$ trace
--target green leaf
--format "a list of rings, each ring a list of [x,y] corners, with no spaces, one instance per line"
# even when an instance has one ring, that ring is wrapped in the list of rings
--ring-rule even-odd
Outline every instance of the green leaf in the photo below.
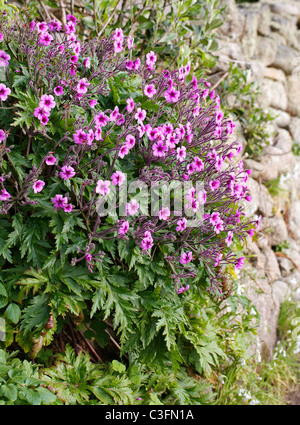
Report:
[[[123,373],[126,371],[126,366],[116,360],[113,360],[112,363],[112,367],[116,372]]]
[[[5,384],[0,387],[0,394],[1,394],[7,398],[10,401],[14,402],[17,398],[18,393],[17,390],[16,386],[14,384],[10,383],[11,384]]]
[[[19,322],[21,315],[21,311],[18,305],[14,303],[11,303],[7,308],[5,312],[5,315],[6,319],[16,324]]]

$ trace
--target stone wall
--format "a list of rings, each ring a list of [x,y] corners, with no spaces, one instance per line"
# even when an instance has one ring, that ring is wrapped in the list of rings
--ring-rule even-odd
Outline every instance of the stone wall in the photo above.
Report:
[[[219,45],[217,70],[227,70],[229,61],[235,61],[250,71],[250,78],[259,84],[261,92],[258,100],[261,106],[276,114],[276,119],[268,124],[271,136],[262,156],[257,161],[244,155],[245,166],[253,170],[249,185],[253,199],[246,214],[262,214],[262,220],[257,242],[248,241],[249,263],[246,268],[245,289],[259,311],[261,318],[259,337],[261,352],[266,359],[270,358],[276,342],[276,331],[280,305],[286,297],[293,297],[296,301],[300,301],[300,157],[294,155],[292,151],[293,142],[300,146],[300,1],[287,0],[283,1],[269,0],[262,0],[257,3],[248,3],[236,4],[234,0],[222,0],[227,7],[223,26],[218,31]],[[281,190],[277,196],[271,196],[264,183],[279,177]],[[287,240],[289,248],[276,252]],[[236,135],[241,141],[245,140],[240,129]]]

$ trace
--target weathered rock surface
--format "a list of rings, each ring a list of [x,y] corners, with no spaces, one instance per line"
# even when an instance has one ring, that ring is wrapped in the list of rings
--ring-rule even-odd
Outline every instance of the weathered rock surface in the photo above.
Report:
[[[245,168],[250,168],[253,174],[246,181],[253,200],[250,204],[245,202],[247,216],[263,215],[256,243],[249,237],[247,241],[247,257],[245,285],[249,296],[260,314],[259,338],[262,356],[266,359],[270,359],[277,339],[277,323],[281,303],[289,296],[300,302],[300,156],[296,156],[293,144],[300,144],[300,1],[292,0],[262,0],[256,3],[245,3],[237,4],[232,0],[222,0],[228,7],[228,19],[222,30],[222,50],[227,59],[231,59],[251,71],[249,81],[255,81],[259,86],[261,94],[257,97],[258,105],[277,117],[267,126],[270,137],[261,157],[255,158],[244,157]],[[283,190],[272,197],[264,183],[280,178],[277,182]],[[244,148],[247,142],[239,124],[238,131],[231,137],[242,141]],[[237,98],[233,96],[231,102],[237,102]],[[224,70],[229,65],[224,61]]]

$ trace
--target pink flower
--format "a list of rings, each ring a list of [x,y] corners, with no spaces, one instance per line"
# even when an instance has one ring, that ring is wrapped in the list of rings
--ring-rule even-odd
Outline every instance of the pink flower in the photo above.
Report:
[[[255,232],[255,231],[252,227],[248,232],[248,234],[251,236],[249,237],[253,237]]]
[[[227,238],[225,240],[227,247],[229,247],[231,245],[233,236],[233,232],[231,231],[229,231],[227,235]]]
[[[5,67],[9,65],[9,60],[11,59],[10,55],[5,52],[2,50],[0,50],[0,67]]]
[[[214,267],[217,267],[219,264],[223,256],[223,255],[221,252],[216,258],[216,263],[215,261]]]
[[[114,41],[123,41],[124,36],[123,33],[122,29],[120,28],[116,28],[113,34],[113,37]]]
[[[41,115],[40,121],[42,125],[46,125],[48,122],[49,121],[48,116],[44,115],[42,117]]]
[[[113,111],[110,115],[110,121],[115,122],[116,122],[119,116],[120,115],[118,106],[115,106],[114,110]]]
[[[102,127],[106,126],[109,121],[109,117],[102,112],[101,113],[97,115],[94,118],[96,127],[97,126]]]
[[[124,181],[125,181],[126,177],[126,175],[120,171],[116,171],[116,172],[112,174],[111,178],[113,185],[118,186],[116,185],[121,186]]]
[[[6,138],[7,137],[5,132],[1,129],[0,130],[0,142],[4,141]]]
[[[76,30],[75,25],[72,21],[69,21],[65,26],[65,33],[68,34],[75,33]]]
[[[135,105],[133,100],[131,97],[127,99],[126,102],[127,104],[126,109],[130,114],[134,109]]]
[[[48,27],[47,23],[43,21],[42,22],[38,22],[36,25],[36,26],[38,33],[42,33],[47,31]]]
[[[126,143],[129,149],[132,149],[134,147],[135,143],[135,137],[129,134],[129,135],[126,136]]]
[[[125,145],[122,145],[119,151],[118,156],[123,159],[129,152],[129,148],[127,144],[123,144]]]
[[[200,204],[203,204],[201,205],[205,204],[207,198],[206,196],[206,192],[205,190],[203,191],[199,191],[198,196],[198,198],[197,198]]]
[[[127,41],[127,45],[129,50],[133,48],[133,38],[130,36],[128,36]]]
[[[235,265],[235,269],[242,269],[244,264],[245,257],[240,257],[237,262],[236,267]]]
[[[222,231],[224,230],[223,223],[224,222],[220,221],[216,223],[214,229],[215,233],[218,234]]]
[[[144,93],[147,97],[151,98],[155,95],[156,91],[156,90],[153,84],[147,84],[144,89]]]
[[[91,65],[90,58],[88,57],[84,59],[83,64],[85,68],[90,68]]]
[[[187,171],[189,175],[194,173],[195,169],[194,165],[195,164],[191,163],[189,165],[188,163],[187,170]]]
[[[63,208],[67,206],[68,201],[67,197],[63,197],[63,195],[59,194],[57,194],[52,200],[52,202],[54,206],[55,209],[58,209]]]
[[[219,212],[213,212],[210,216],[210,220],[209,220],[211,224],[215,225],[219,222],[222,221],[220,217]]]
[[[44,110],[49,112],[52,108],[54,108],[56,104],[52,95],[47,95],[45,94],[41,96],[41,101],[40,99],[39,106],[42,108],[44,108]]]
[[[118,230],[118,234],[122,236],[123,236],[128,232],[129,228],[129,223],[126,219],[126,221],[124,221],[121,225]]]
[[[177,151],[177,159],[181,162],[185,159],[186,155],[186,149],[183,145],[182,147],[178,147],[176,151]]]
[[[123,40],[117,40],[119,41],[115,41],[114,44],[114,51],[115,53],[119,53],[122,52],[123,48]]]
[[[146,111],[141,109],[142,108],[137,108],[136,114],[135,115],[135,119],[138,120],[138,121],[141,125],[142,123],[146,117]]]
[[[131,70],[135,69],[134,68],[134,64],[133,61],[127,61],[125,65],[126,67],[126,69]]]
[[[74,16],[70,14],[67,14],[66,17],[67,21],[70,21],[74,23],[75,25],[77,22],[77,18]]]
[[[70,61],[74,64],[78,62],[78,56],[76,55],[72,55],[70,59]]]
[[[5,101],[7,99],[8,95],[10,95],[11,92],[10,88],[6,87],[5,84],[1,83],[0,84],[0,100]]]
[[[94,132],[94,136],[96,141],[102,140],[102,132],[101,127],[96,127],[95,131]]]
[[[39,106],[40,107],[35,108],[33,114],[36,118],[37,117],[40,121],[43,116],[49,116],[50,114],[50,110],[44,108]]]
[[[222,157],[218,156],[217,155],[215,166],[216,170],[220,172],[222,168],[224,161],[224,159]]]
[[[150,51],[146,56],[146,65],[152,70],[157,60],[157,57],[153,51]]]
[[[83,78],[79,80],[77,85],[76,88],[77,93],[81,94],[85,94],[87,91],[87,87],[91,84],[85,79],[87,78]]]
[[[46,159],[45,161],[47,165],[54,165],[56,162],[57,161],[55,157],[51,155],[49,155]]]
[[[39,44],[46,46],[49,46],[54,38],[53,37],[53,36],[46,32],[42,32],[44,33],[41,33],[39,40]]]
[[[66,165],[61,168],[60,176],[63,180],[67,180],[75,176],[75,171],[73,167]]]
[[[170,212],[169,208],[165,207],[160,210],[158,216],[159,214],[159,219],[162,220],[166,221],[170,216]]]
[[[76,145],[77,144],[84,144],[88,139],[88,134],[84,131],[81,129],[77,130],[76,131],[73,135],[73,139]]]
[[[62,86],[58,86],[54,88],[54,92],[56,96],[60,96],[63,95],[64,91]]]
[[[109,187],[111,182],[107,180],[103,181],[104,180],[98,180],[97,183],[96,190],[95,188],[96,193],[98,193],[102,196],[103,196],[110,193],[110,191]]]
[[[138,70],[140,66],[140,62],[141,63],[139,58],[137,59],[133,62],[133,68],[134,70]]]
[[[180,231],[181,232],[185,230],[186,229],[186,225],[187,221],[186,218],[182,218],[177,221],[177,224],[176,231]]]
[[[37,180],[33,185],[32,187],[34,191],[34,193],[36,193],[41,192],[44,186],[45,186],[45,182],[41,180]]]
[[[168,103],[174,103],[178,101],[180,93],[179,91],[176,91],[173,87],[168,90],[164,92],[164,94],[165,98]]]
[[[182,264],[186,264],[190,262],[192,259],[192,252],[190,251],[188,252],[184,252],[181,254],[179,262]]]
[[[73,205],[69,204],[67,204],[63,207],[65,213],[66,212],[71,212],[73,208]]]
[[[89,101],[89,104],[91,108],[94,108],[96,106],[97,102],[97,100],[95,99],[93,99]]]
[[[3,32],[2,34],[0,31],[0,42],[2,42],[4,38]]]
[[[210,187],[212,191],[213,191],[219,188],[220,184],[219,180],[213,180],[215,181],[210,181],[209,184]]]
[[[194,157],[194,159],[193,164],[197,172],[199,172],[203,170],[204,169],[204,165],[202,161],[199,157]]]
[[[153,240],[151,236],[146,236],[148,237],[143,238],[140,245],[144,252],[145,251],[146,251],[152,248],[153,244]]]
[[[155,143],[154,143],[152,147],[153,155],[157,157],[163,157],[166,153],[168,151],[168,147],[165,145],[164,141],[159,141]]]
[[[2,189],[0,193],[0,201],[5,201],[11,197],[11,195],[5,190],[7,189]]]
[[[126,208],[128,216],[129,215],[135,215],[139,208],[139,203],[134,199],[133,199],[128,203],[126,204]]]
[[[236,155],[234,156],[238,156],[240,153],[242,149],[242,143],[239,143],[239,144],[236,150]]]
[[[259,227],[261,222],[262,216],[260,215],[257,220],[256,226],[255,230],[257,231]]]

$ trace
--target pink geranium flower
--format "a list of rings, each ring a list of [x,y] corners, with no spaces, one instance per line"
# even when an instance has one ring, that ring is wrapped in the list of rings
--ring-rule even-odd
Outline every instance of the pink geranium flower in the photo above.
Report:
[[[122,145],[118,153],[118,156],[123,159],[129,152],[129,148],[127,144],[123,144],[125,145]]]
[[[91,85],[90,84],[87,80],[86,78],[83,78],[79,80],[77,85],[76,88],[77,93],[81,94],[85,94],[87,91],[87,87]]]
[[[130,150],[131,149],[134,147],[135,143],[135,137],[129,134],[129,135],[126,136],[126,144]]]
[[[1,83],[0,84],[0,100],[5,101],[7,99],[8,95],[10,95],[11,92],[10,88],[6,87],[5,84]]]
[[[53,40],[54,39],[52,35],[46,32],[42,32],[39,39],[39,44],[43,45],[44,46],[49,46]]]
[[[54,88],[54,92],[56,96],[61,96],[64,92],[63,88],[62,86],[58,86]]]
[[[132,215],[136,214],[139,208],[139,203],[134,199],[133,199],[128,203],[126,205],[126,210],[128,215]]]
[[[166,207],[162,208],[159,212],[159,219],[162,220],[166,221],[170,216],[170,212],[169,208]]]
[[[41,99],[39,103],[39,106],[44,109],[44,110],[49,112],[52,108],[54,108],[56,104],[52,95],[47,95],[45,94],[41,96]]]
[[[122,185],[122,184],[125,180],[126,179],[126,175],[120,171],[116,171],[116,172],[112,174],[111,178],[113,185],[118,186]]]
[[[5,52],[2,50],[0,50],[0,67],[5,67],[9,65],[9,60],[11,59],[10,55]]]
[[[111,182],[107,180],[103,181],[104,180],[98,180],[97,183],[96,190],[95,188],[96,193],[98,193],[102,196],[103,196],[110,193],[110,191],[109,187]]]
[[[182,218],[177,221],[177,224],[176,231],[180,231],[181,232],[185,230],[186,229],[186,225],[187,221],[186,218]]]
[[[170,89],[164,92],[165,99],[166,99],[168,103],[175,103],[177,102],[179,98],[180,92],[175,89],[176,88],[171,87]]]
[[[45,161],[47,165],[53,165],[55,164],[57,160],[54,156],[50,155],[46,158],[46,160]]]
[[[5,132],[1,129],[0,130],[0,142],[4,141],[6,138],[7,137]]]
[[[95,125],[99,127],[103,127],[106,126],[109,121],[109,117],[102,112],[99,113],[99,114],[94,117],[95,123]]]
[[[62,195],[61,194],[57,194],[52,200],[52,202],[54,206],[54,208],[58,209],[66,207],[68,203],[68,199]]]
[[[64,180],[67,180],[75,176],[76,173],[75,172],[74,168],[68,165],[61,167],[60,177]]]
[[[5,201],[11,197],[11,196],[7,191],[6,189],[2,189],[0,193],[0,201]]]
[[[41,180],[37,180],[33,185],[32,187],[34,191],[34,193],[36,193],[41,192],[44,186],[45,186],[45,182]]]
[[[126,109],[130,114],[134,109],[135,105],[133,100],[132,98],[128,98],[126,101],[127,104]]]
[[[153,155],[157,157],[163,157],[166,153],[168,150],[168,148],[164,142],[165,141],[159,141],[155,143],[154,143],[152,147]]]
[[[144,93],[147,97],[151,98],[155,95],[156,91],[156,90],[153,84],[147,84],[144,89]]]
[[[142,123],[146,117],[146,111],[141,109],[142,108],[137,108],[136,114],[135,115],[135,119],[139,121],[139,123],[141,123],[142,125]]]
[[[233,236],[233,232],[231,231],[229,231],[227,235],[227,238],[225,240],[227,247],[229,247],[231,245]]]
[[[181,254],[179,262],[182,264],[186,264],[190,262],[192,259],[192,252],[190,251],[188,252],[184,252]]]
[[[219,188],[220,184],[219,180],[213,180],[215,181],[210,181],[209,184],[210,187],[212,191],[213,191]]]
[[[182,147],[178,147],[176,151],[177,151],[177,159],[181,162],[185,159],[186,155],[186,149],[183,145]]]
[[[124,221],[121,225],[118,230],[118,234],[122,236],[123,236],[128,232],[129,228],[129,223],[126,219],[126,221]]]

